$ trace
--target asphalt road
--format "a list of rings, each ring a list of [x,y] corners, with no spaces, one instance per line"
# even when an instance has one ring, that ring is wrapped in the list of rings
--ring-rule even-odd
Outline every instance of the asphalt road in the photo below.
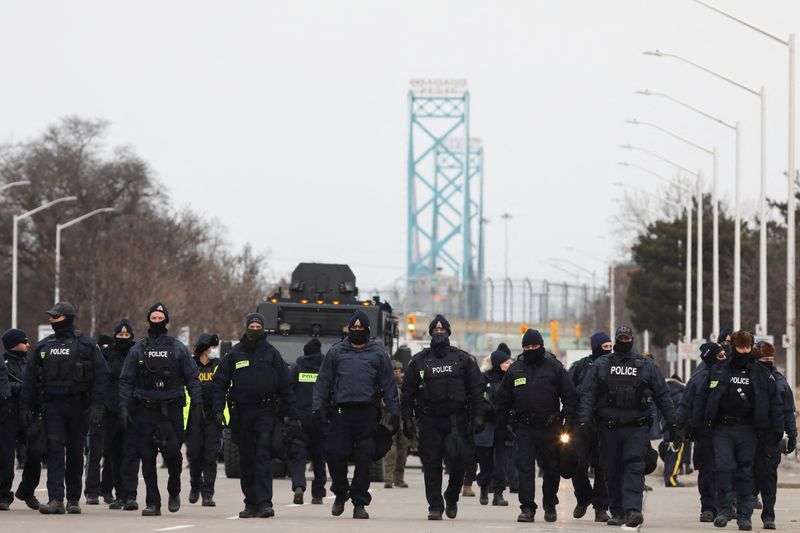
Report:
[[[139,512],[110,511],[105,505],[93,506],[82,505],[83,515],[46,516],[27,509],[22,502],[16,501],[9,512],[0,513],[0,522],[4,533],[34,532],[39,533],[78,531],[88,533],[174,531],[223,533],[228,532],[263,531],[266,527],[282,532],[354,532],[407,533],[411,532],[519,530],[540,531],[610,531],[611,527],[593,522],[592,508],[582,520],[574,520],[571,515],[575,502],[570,481],[562,480],[559,493],[558,522],[546,524],[540,511],[534,524],[520,524],[515,521],[519,510],[515,495],[505,494],[511,505],[507,507],[480,506],[476,498],[461,498],[457,520],[426,521],[427,512],[421,470],[410,468],[405,476],[410,488],[383,489],[383,483],[375,483],[372,488],[373,502],[368,508],[371,520],[355,520],[351,518],[352,506],[348,503],[344,514],[339,517],[330,516],[332,497],[326,498],[323,505],[310,505],[310,497],[303,506],[292,505],[291,483],[285,479],[274,481],[275,518],[240,520],[237,515],[243,506],[238,480],[225,478],[220,465],[215,508],[206,508],[186,502],[188,491],[188,474],[184,471],[183,507],[174,515],[166,511],[166,500],[160,517],[142,517]],[[664,488],[658,476],[649,476],[648,483],[655,488],[646,495],[644,530],[656,532],[719,531],[710,524],[698,523],[699,501],[695,487]],[[778,530],[800,532],[800,488],[779,489],[777,511]],[[161,494],[166,495],[166,470],[159,469]],[[42,500],[47,501],[43,483],[36,495]],[[761,523],[757,513],[754,517],[754,532],[760,529]],[[140,482],[139,503],[143,508],[144,486]],[[730,523],[727,530],[737,531],[735,523]]]

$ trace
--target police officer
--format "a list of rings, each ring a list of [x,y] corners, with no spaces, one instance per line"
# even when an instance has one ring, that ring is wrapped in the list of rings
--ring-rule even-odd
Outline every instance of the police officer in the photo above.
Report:
[[[782,403],[775,379],[770,370],[752,359],[753,335],[746,331],[736,331],[731,337],[733,348],[729,359],[714,366],[710,371],[707,387],[702,391],[702,400],[705,405],[701,421],[713,430],[713,444],[715,459],[718,514],[713,522],[716,527],[725,527],[733,516],[734,492],[733,486],[735,481],[737,523],[741,531],[752,529],[753,494],[754,488],[752,469],[759,440],[771,448],[780,441],[783,431]]]
[[[649,431],[652,423],[651,408],[653,400],[668,424],[671,441],[679,445],[683,439],[675,423],[675,413],[664,378],[651,359],[633,351],[633,330],[627,326],[620,326],[615,333],[615,342],[611,355],[597,359],[589,371],[581,388],[579,420],[583,434],[594,431],[591,424],[596,416],[599,421],[599,432],[600,460],[605,476],[610,503],[611,518],[605,523],[609,525],[625,525],[629,527],[639,527],[643,522],[642,505],[645,470],[645,456],[650,448]]]
[[[472,454],[472,434],[467,432],[471,426],[477,434],[485,429],[485,404],[483,396],[485,389],[485,382],[476,361],[466,352],[450,345],[451,328],[446,318],[437,314],[429,326],[430,346],[413,357],[406,372],[402,387],[402,408],[405,435],[410,439],[415,435],[414,414],[419,420],[419,452],[423,468],[426,496],[429,506],[428,520],[441,520],[443,512],[451,519],[456,518],[459,495],[463,483],[465,468]],[[448,463],[449,481],[443,497],[442,492],[442,459]]]
[[[567,430],[572,427],[577,403],[577,394],[574,386],[562,364],[551,354],[545,350],[543,338],[538,330],[528,329],[522,337],[523,353],[508,369],[498,391],[495,409],[498,432],[506,434],[509,421],[509,411],[514,410],[513,422],[516,435],[517,453],[515,461],[519,474],[519,497],[521,512],[517,518],[517,522],[533,522],[537,506],[535,502],[535,466],[537,459],[543,472],[542,500],[546,522],[553,522],[557,519],[556,506],[558,502],[557,494],[560,478],[558,452],[558,445],[563,423]]]
[[[41,514],[64,514],[64,490],[66,481],[67,513],[78,514],[82,511],[79,504],[82,483],[84,442],[89,425],[97,427],[102,424],[105,410],[103,402],[108,380],[108,369],[104,358],[93,340],[75,329],[75,309],[68,302],[58,302],[47,313],[54,332],[36,345],[27,366],[21,396],[22,424],[27,427],[33,423],[33,409],[38,402],[37,395],[40,391],[43,395],[44,424],[48,438],[48,474],[47,478],[48,504],[38,507]]]
[[[408,439],[402,430],[402,423],[400,432],[399,430],[392,438],[392,444],[390,450],[384,458],[384,488],[391,488],[396,487],[403,488],[407,488],[408,486],[404,479],[404,475],[409,449],[413,441]],[[399,396],[404,375],[402,362],[396,359],[392,361],[393,371],[397,385]],[[388,427],[391,423],[391,414],[385,404],[382,407],[383,414],[381,423]]]
[[[180,477],[182,466],[180,447],[184,439],[183,408],[185,401],[185,387],[188,391],[196,417],[202,415],[202,397],[197,367],[183,343],[166,333],[170,315],[165,305],[157,301],[147,312],[148,336],[135,343],[127,354],[119,381],[120,421],[124,429],[132,431],[132,440],[125,450],[126,456],[134,452],[141,463],[146,489],[146,507],[142,512],[142,516],[157,516],[161,514],[161,497],[157,482],[156,458],[160,449],[168,470],[168,511],[177,512],[180,507]],[[123,470],[123,483],[127,509],[131,500],[135,501],[137,481],[136,471],[127,467],[139,461],[126,461],[126,466]]]
[[[609,502],[603,469],[600,463],[598,436],[596,432],[587,432],[583,435],[575,435],[575,439],[585,439],[580,448],[586,455],[580,460],[572,477],[572,483],[577,502],[576,506],[573,512],[573,517],[579,519],[584,516],[590,503],[594,509],[596,522],[607,522],[609,518],[608,511]],[[594,365],[597,359],[610,354],[613,346],[609,335],[604,332],[597,332],[590,337],[591,354],[573,363],[569,369],[569,375],[579,395],[583,384],[589,371]],[[589,481],[588,471],[590,464],[594,470],[594,485]]]
[[[245,508],[239,514],[240,518],[273,517],[271,449],[272,435],[277,416],[282,414],[290,418],[292,426],[298,427],[299,423],[287,367],[280,353],[266,338],[264,317],[258,313],[250,313],[245,320],[246,331],[239,342],[227,353],[218,366],[213,378],[214,388],[213,409],[218,425],[223,428],[226,424],[224,412],[227,397],[229,402],[231,435],[233,442],[239,446],[241,471],[240,485],[244,496]],[[279,401],[282,413],[276,410]]]
[[[0,436],[0,510],[8,510],[14,496],[11,491],[14,475],[14,462],[17,443],[26,444],[26,428],[20,422],[20,398],[30,344],[24,331],[17,329],[9,329],[1,336],[5,351],[0,363],[0,419],[4,429]],[[29,508],[38,510],[40,503],[33,493],[40,482],[41,466],[41,457],[33,452],[33,447],[25,445],[25,459],[21,481],[15,494],[18,499],[24,501]],[[8,391],[4,390],[7,383]]]
[[[101,428],[90,428],[85,495],[87,504],[94,505],[99,504],[99,496],[102,492],[105,503],[110,505],[116,503],[112,508],[120,509],[123,503],[119,498],[122,492],[121,485],[121,468],[123,445],[123,434],[119,420],[119,379],[126,356],[133,344],[133,326],[127,318],[123,318],[114,328],[114,337],[106,337],[106,342],[98,342],[109,369],[109,382],[104,399],[106,412]],[[100,461],[103,457],[103,467],[101,476]]]
[[[214,417],[213,404],[213,377],[220,359],[209,357],[213,348],[219,346],[219,339],[216,334],[202,333],[198,338],[194,351],[194,361],[197,366],[202,393],[202,413],[193,413],[190,405],[187,426],[187,455],[190,473],[190,489],[188,501],[194,505],[202,494],[202,505],[212,507],[216,505],[213,498],[215,490],[215,482],[217,470],[217,458],[221,444],[221,429]]]
[[[303,353],[290,368],[290,379],[297,409],[299,414],[302,430],[294,439],[290,450],[292,486],[294,494],[293,503],[304,504],[304,493],[307,487],[305,472],[307,457],[311,460],[313,475],[311,492],[313,504],[321,504],[326,494],[327,475],[324,454],[325,433],[315,430],[312,423],[311,414],[313,391],[322,362],[323,356],[319,339],[313,338],[303,346]]]
[[[476,446],[476,451],[479,458],[480,470],[477,481],[480,488],[479,504],[486,506],[489,502],[488,494],[493,492],[492,506],[508,506],[508,501],[503,497],[503,493],[507,486],[509,465],[512,455],[513,446],[508,440],[508,431],[497,431],[494,407],[497,403],[497,395],[502,381],[513,361],[510,354],[500,347],[489,356],[489,367],[483,373],[486,383],[485,397],[489,405],[489,412],[487,412],[487,428],[492,431],[490,447]]]
[[[666,487],[677,487],[681,486],[678,476],[687,446],[687,443],[680,443],[677,447],[668,441],[670,436],[665,434],[664,439],[660,445],[660,451],[663,451],[662,459],[664,462],[664,482]],[[678,375],[674,374],[665,380],[669,389],[670,397],[673,407],[677,406],[681,400],[685,389],[685,385]],[[660,419],[663,426],[663,415],[659,412]]]
[[[693,460],[694,466],[698,473],[698,488],[701,504],[700,522],[713,522],[717,514],[716,499],[716,486],[714,476],[714,458],[712,432],[706,425],[693,422],[694,419],[702,420],[703,405],[701,401],[697,401],[699,393],[707,387],[710,369],[717,363],[726,360],[726,349],[721,345],[714,342],[707,342],[700,346],[700,355],[701,363],[690,378],[684,390],[679,403],[676,407],[676,420],[678,425],[686,428],[686,433],[695,443]],[[695,416],[697,411],[701,414],[699,418]]]
[[[763,504],[761,516],[764,529],[775,529],[775,506],[777,487],[777,472],[781,459],[781,454],[778,445],[771,445],[763,441],[759,441],[754,469],[756,491],[761,493]],[[769,369],[776,382],[777,389],[782,401],[783,429],[788,439],[785,453],[789,454],[795,451],[797,440],[797,433],[794,395],[786,379],[777,369],[774,365],[774,358],[775,350],[773,344],[766,342],[762,342],[759,347],[760,353],[758,361]]]
[[[313,391],[312,416],[319,427],[330,426],[326,447],[327,460],[332,481],[331,490],[336,496],[331,511],[334,516],[342,515],[348,496],[354,505],[353,519],[368,519],[369,515],[365,508],[371,501],[369,471],[375,449],[375,436],[380,417],[378,398],[379,394],[389,409],[393,434],[398,433],[400,422],[400,410],[396,386],[389,357],[382,345],[371,338],[369,317],[362,309],[353,314],[348,323],[348,336],[331,347],[326,354]],[[348,459],[353,454],[355,463],[352,485],[347,481]]]

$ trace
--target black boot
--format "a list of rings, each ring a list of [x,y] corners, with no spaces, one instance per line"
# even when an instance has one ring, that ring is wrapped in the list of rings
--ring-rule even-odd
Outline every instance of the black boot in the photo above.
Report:
[[[523,508],[520,514],[518,515],[517,522],[534,522],[534,510],[529,508]]]
[[[489,491],[487,486],[484,486],[480,487],[480,492],[479,503],[482,505],[488,505],[489,501],[488,496]]]
[[[65,510],[64,506],[63,501],[57,500],[50,500],[47,504],[40,506],[38,510],[42,514],[65,514]]]
[[[445,501],[445,515],[451,519],[455,519],[457,515],[458,509],[456,502],[449,502]]]
[[[126,511],[135,511],[139,508],[138,504],[139,503],[134,500],[130,499],[125,501],[123,505],[122,509]]]
[[[369,515],[365,509],[364,505],[355,505],[353,512],[353,519],[369,519]]]
[[[503,495],[503,491],[499,491],[494,493],[494,495],[492,503],[493,506],[507,506],[509,505],[508,501],[504,499]]]
[[[575,508],[573,512],[573,516],[575,519],[579,519],[583,517],[586,513],[588,509],[588,505],[583,505],[585,504],[578,503]]]
[[[429,520],[442,520],[443,510],[439,509],[433,509],[435,510],[430,510],[427,516],[428,521]]]
[[[264,518],[269,518],[274,517],[275,513],[273,508],[270,504],[264,503],[259,506],[257,513],[259,517]]]
[[[246,504],[245,508],[238,514],[239,518],[244,519],[253,518],[257,516],[257,509],[254,505]]]
[[[738,516],[737,521],[738,529],[742,531],[748,531],[752,530],[752,523],[750,517],[746,517]]]
[[[332,506],[331,510],[332,516],[339,516],[343,513],[346,501],[347,501],[347,496],[343,495],[337,495]]]
[[[717,515],[714,520],[714,527],[726,527],[728,522],[731,518],[727,511],[720,511]]]
[[[638,527],[644,522],[643,515],[640,511],[630,511],[627,515],[626,524],[625,522],[626,527]]]
[[[202,501],[202,506],[207,507],[214,507],[217,505],[216,504],[212,496],[203,496]]]
[[[304,491],[301,487],[298,487],[294,489],[294,491],[293,503],[301,506],[304,502]]]
[[[192,487],[190,490],[188,498],[189,503],[194,504],[199,500],[200,494],[199,489]]]
[[[66,512],[69,514],[81,514],[81,508],[78,502],[79,501],[68,501],[66,507]]]
[[[170,495],[168,501],[168,508],[169,512],[174,513],[180,509],[181,503],[179,495],[173,495],[175,496]]]
[[[14,495],[18,499],[24,502],[26,506],[33,510],[38,510],[41,504],[37,498],[33,495],[25,497],[21,496],[18,492]]]
[[[149,505],[142,511],[141,515],[144,516],[159,516],[161,515],[160,506],[153,505]]]
[[[606,510],[604,509],[595,509],[595,522],[606,522],[608,521],[610,517]]]
[[[626,523],[626,517],[621,515],[613,515],[606,521],[606,525],[613,526],[620,526]]]

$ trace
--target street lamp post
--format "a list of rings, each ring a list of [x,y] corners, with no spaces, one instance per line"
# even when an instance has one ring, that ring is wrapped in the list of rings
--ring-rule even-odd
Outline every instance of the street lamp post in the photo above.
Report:
[[[13,215],[12,260],[12,298],[11,321],[11,327],[16,329],[17,325],[18,291],[18,225],[19,221],[27,218],[43,210],[63,202],[77,200],[76,196],[68,196],[59,198],[51,201],[47,201],[38,207],[18,215]]]
[[[643,54],[658,57],[672,58],[682,62],[724,81],[760,99],[760,106],[760,194],[759,275],[759,323],[765,335],[767,328],[767,250],[766,245],[767,231],[766,168],[766,90],[764,86],[757,90],[721,74],[707,67],[698,64],[681,56],[657,50],[653,52],[647,51]]]
[[[724,11],[700,0],[693,0],[697,3],[745,26],[787,47],[789,64],[788,75],[788,171],[790,178],[788,182],[787,215],[787,271],[786,294],[786,330],[784,342],[787,351],[786,355],[787,359],[786,375],[789,386],[794,390],[795,386],[796,362],[796,302],[795,285],[796,279],[795,266],[796,254],[795,237],[795,181],[794,177],[796,173],[795,148],[796,116],[795,97],[795,35],[790,33],[787,39],[783,39],[772,34]]]
[[[635,91],[635,94],[662,97],[732,130],[735,134],[735,207],[734,250],[733,327],[735,331],[740,328],[741,316],[741,218],[740,191],[740,125],[738,121],[733,125],[692,105],[666,94],[645,90],[643,91]],[[718,237],[718,198],[716,185],[712,193],[715,225],[714,230],[715,238],[713,242],[717,246],[713,251],[714,260],[718,271],[719,242]],[[714,291],[719,293],[718,280]]]
[[[669,130],[652,123],[633,119],[624,121],[628,124],[649,126],[693,147],[711,156],[712,160],[712,249],[713,253],[712,262],[712,331],[714,335],[718,335],[720,328],[720,305],[719,282],[719,256],[718,252],[719,246],[718,219],[717,184],[718,177],[717,168],[717,151],[716,147],[709,149]],[[654,173],[645,168],[633,164],[625,163],[626,165],[638,168],[653,175]],[[699,255],[699,265],[698,269],[702,271],[702,255]],[[701,219],[701,213],[698,211],[698,224]],[[698,299],[702,299],[702,293],[698,293]],[[702,198],[702,192],[698,191],[699,198]],[[698,329],[699,337],[702,330]]]
[[[85,214],[62,224],[57,224],[56,229],[55,271],[54,296],[54,302],[57,303],[60,299],[60,277],[61,255],[61,234],[62,230],[98,214],[115,211],[114,208],[109,207],[107,208],[100,208]]]

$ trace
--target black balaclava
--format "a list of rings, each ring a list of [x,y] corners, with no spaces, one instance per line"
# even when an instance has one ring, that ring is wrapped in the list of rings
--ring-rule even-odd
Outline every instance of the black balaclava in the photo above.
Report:
[[[364,345],[368,343],[370,338],[370,323],[369,318],[365,312],[359,309],[352,316],[348,324],[348,336],[349,340],[352,345]],[[358,324],[364,330],[353,330],[352,328]]]
[[[732,365],[738,368],[743,368],[747,366],[750,362],[754,361],[752,352],[748,353],[740,353],[734,348],[731,353],[732,353]]]
[[[115,325],[113,343],[116,349],[126,355],[134,343],[135,345],[134,334],[134,329],[132,324],[129,319],[124,318]],[[123,329],[129,333],[132,337],[125,339],[116,336],[123,331]]]
[[[604,332],[596,332],[590,337],[590,342],[592,353],[591,357],[594,359],[611,353],[611,350],[603,350],[602,347],[603,344],[611,342],[611,340],[608,334]]]
[[[167,325],[169,322],[169,314],[166,306],[159,302],[155,302],[149,309],[147,315],[147,320],[149,324],[148,333],[155,336],[165,335],[167,332]],[[151,314],[156,311],[159,311],[163,313],[165,317],[164,321],[157,323],[155,323],[150,320]]]
[[[251,344],[256,344],[260,339],[266,335],[265,326],[265,319],[263,315],[257,312],[248,314],[245,320],[245,328],[246,326],[245,336]],[[262,327],[252,329],[248,327],[253,323],[258,323]]]
[[[449,337],[451,333],[451,329],[449,321],[442,315],[438,314],[431,322],[429,326],[429,333],[431,337],[431,342],[430,344],[433,351],[439,353],[440,355],[444,353],[443,349],[449,346]],[[446,333],[434,333],[434,328],[444,328]]]
[[[634,336],[631,328],[625,325],[618,327],[615,333],[615,343],[613,347],[614,352],[622,355],[626,355],[631,352],[633,345],[633,340]],[[621,342],[618,338],[625,335],[631,339],[629,342]]]
[[[68,336],[74,334],[75,330],[74,320],[74,316],[68,315],[64,315],[64,320],[51,324],[51,326],[57,336]]]
[[[531,350],[524,350],[522,356],[528,362],[536,363],[542,360],[546,352],[542,335],[537,329],[528,329],[523,336],[522,341],[522,347],[533,345],[539,345],[539,348]]]

